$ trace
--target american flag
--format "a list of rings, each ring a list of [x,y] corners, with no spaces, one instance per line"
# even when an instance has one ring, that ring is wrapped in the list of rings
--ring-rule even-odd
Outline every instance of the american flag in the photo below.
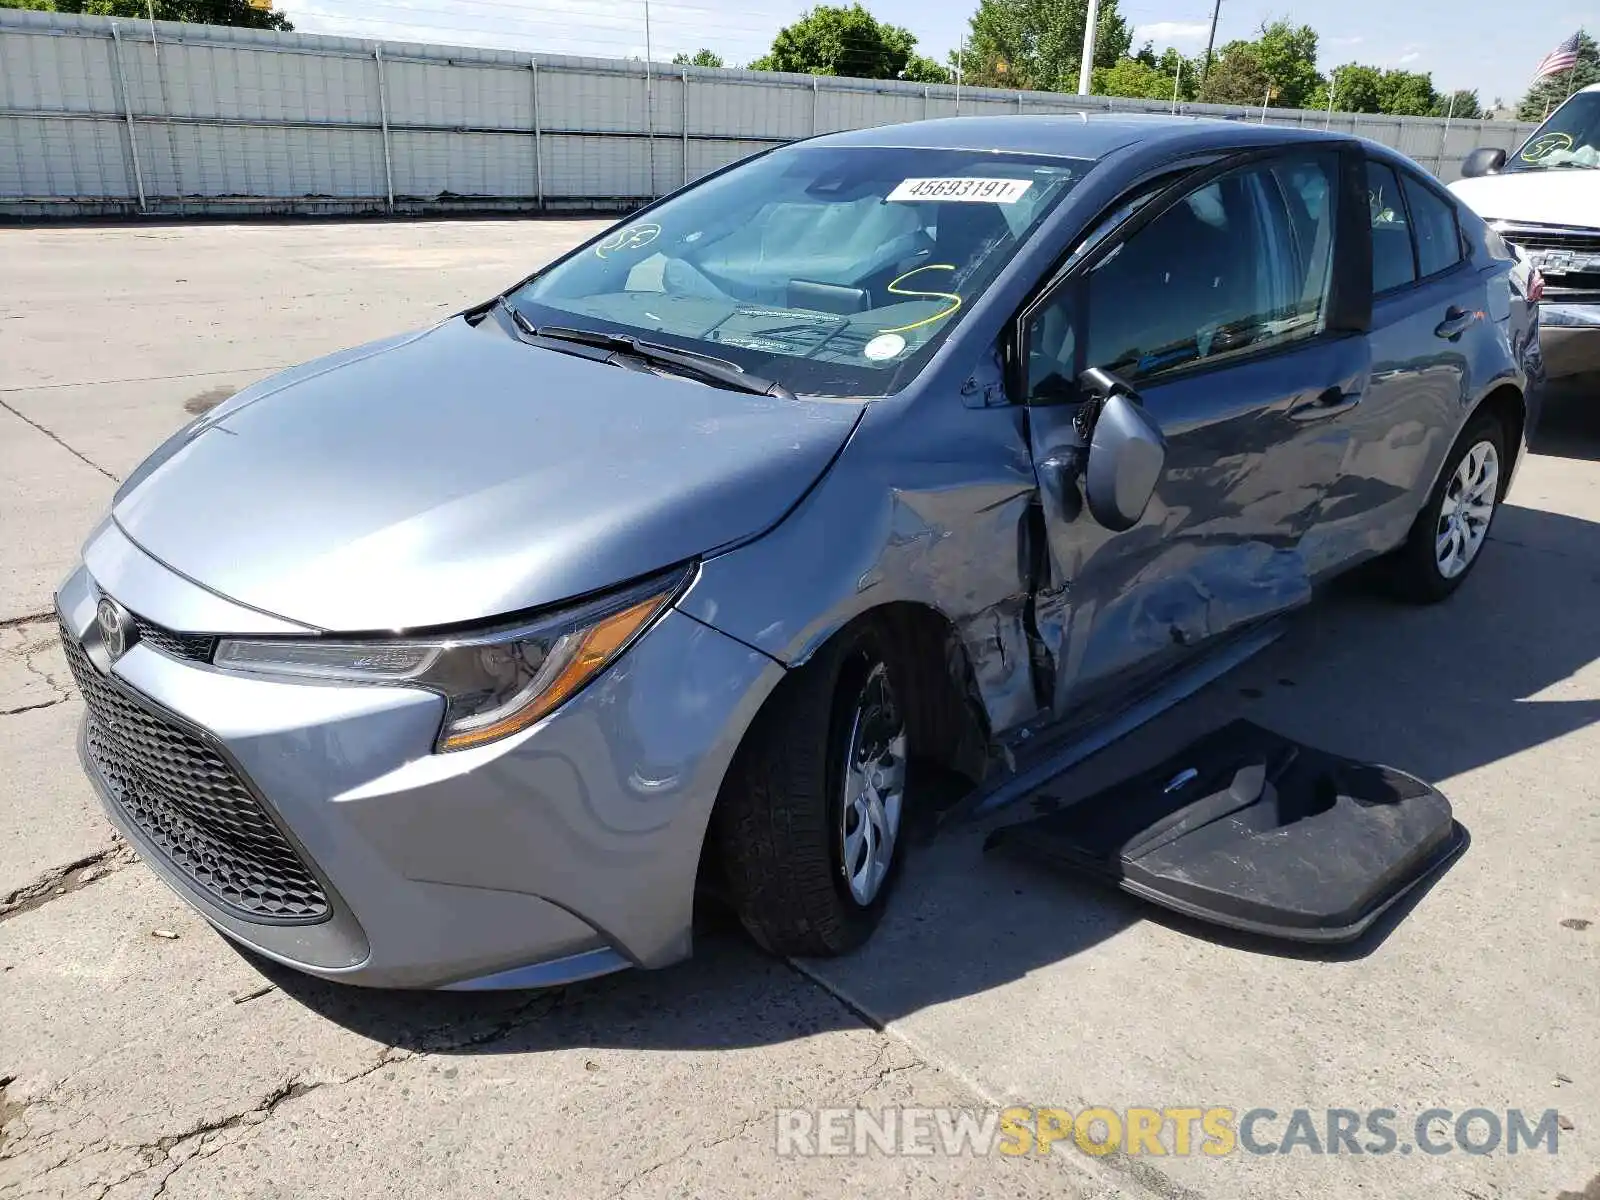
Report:
[[[1540,62],[1534,77],[1535,81],[1570,70],[1575,66],[1578,60],[1580,48],[1580,34],[1575,33],[1551,52]]]

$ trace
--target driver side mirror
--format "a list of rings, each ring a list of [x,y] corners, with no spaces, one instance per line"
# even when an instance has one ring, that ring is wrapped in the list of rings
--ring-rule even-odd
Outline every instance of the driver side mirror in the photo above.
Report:
[[[1461,172],[1463,178],[1475,178],[1499,172],[1507,160],[1507,154],[1504,149],[1481,147],[1472,151],[1463,161]]]
[[[1093,425],[1085,473],[1085,497],[1091,514],[1099,524],[1116,533],[1130,529],[1141,521],[1164,468],[1166,439],[1132,387],[1112,373],[1093,367],[1079,378],[1086,390],[1102,398]]]

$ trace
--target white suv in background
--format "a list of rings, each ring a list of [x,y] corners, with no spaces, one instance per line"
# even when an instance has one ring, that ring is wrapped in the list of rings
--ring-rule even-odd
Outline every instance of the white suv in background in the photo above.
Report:
[[[1540,327],[1545,369],[1550,378],[1600,370],[1600,83],[1575,92],[1511,157],[1504,150],[1483,148],[1473,151],[1463,165],[1464,178],[1451,186],[1454,192],[1536,265],[1545,281]]]

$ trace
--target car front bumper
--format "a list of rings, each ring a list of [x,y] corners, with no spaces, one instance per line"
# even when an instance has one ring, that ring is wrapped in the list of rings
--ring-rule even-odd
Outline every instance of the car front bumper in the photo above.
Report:
[[[1578,303],[1544,302],[1540,311],[1540,340],[1546,377],[1553,379],[1588,373],[1600,373],[1600,303]]]
[[[79,750],[110,818],[153,868],[219,931],[268,957],[329,980],[384,987],[525,987],[567,982],[631,965],[662,966],[688,955],[701,846],[714,799],[740,736],[783,669],[769,658],[671,609],[612,666],[560,709],[528,730],[488,746],[445,754],[432,752],[444,704],[435,694],[407,688],[310,684],[227,673],[136,640],[112,663],[100,638],[94,612],[100,595],[111,595],[147,622],[184,632],[250,631],[263,617],[242,610],[233,626],[185,627],[174,618],[228,604],[156,564],[108,523],[86,547],[86,561],[56,594],[62,637],[90,702]],[[295,892],[272,875],[291,853],[304,869],[302,892],[320,892],[320,908],[284,919],[238,898]],[[154,773],[196,785],[183,793],[176,827],[129,798],[128,787],[159,793]],[[151,744],[126,763],[95,722],[133,724]],[[272,824],[240,828],[213,798],[245,809],[254,801]],[[250,860],[244,893],[217,883],[240,876],[229,846]]]

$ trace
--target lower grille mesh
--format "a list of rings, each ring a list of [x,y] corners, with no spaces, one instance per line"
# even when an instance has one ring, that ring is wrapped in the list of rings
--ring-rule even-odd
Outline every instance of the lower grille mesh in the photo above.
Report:
[[[63,627],[62,642],[69,666],[88,709],[87,738],[89,756],[102,774],[123,814],[208,896],[242,916],[256,921],[307,923],[324,919],[331,913],[322,887],[231,766],[207,742],[144,708],[99,673]]]

